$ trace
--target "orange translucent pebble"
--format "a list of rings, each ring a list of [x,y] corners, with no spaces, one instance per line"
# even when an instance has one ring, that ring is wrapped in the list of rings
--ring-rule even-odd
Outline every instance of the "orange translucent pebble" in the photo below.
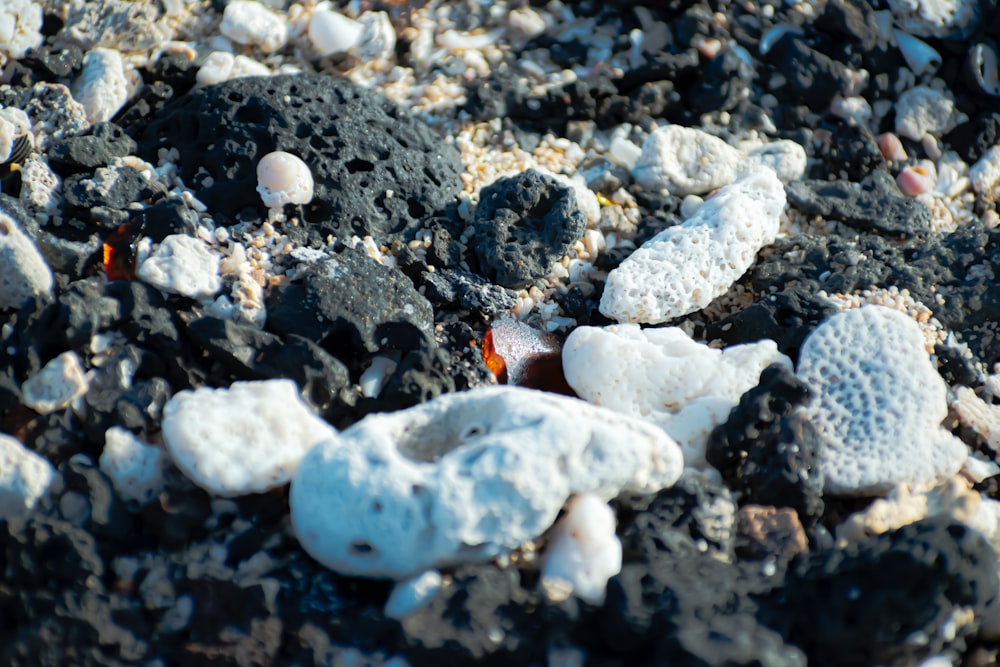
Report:
[[[103,267],[109,281],[131,280],[135,278],[136,266],[136,257],[139,235],[138,229],[127,223],[121,225],[103,241]]]
[[[561,340],[553,334],[537,330],[511,318],[503,317],[496,320],[484,337],[482,344],[484,362],[500,383],[520,386],[572,396],[576,395],[566,382],[563,372],[561,352]]]

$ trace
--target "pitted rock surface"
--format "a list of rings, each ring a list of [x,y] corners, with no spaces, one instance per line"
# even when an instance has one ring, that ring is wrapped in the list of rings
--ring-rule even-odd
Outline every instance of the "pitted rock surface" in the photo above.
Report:
[[[155,163],[158,148],[175,147],[180,151],[180,174],[219,222],[232,223],[243,209],[250,207],[256,215],[266,215],[257,193],[256,163],[267,153],[280,150],[296,155],[308,164],[314,177],[314,199],[303,210],[305,221],[316,226],[324,238],[329,233],[340,239],[369,235],[383,243],[394,239],[409,240],[426,218],[445,207],[462,187],[459,175],[463,170],[457,151],[429,128],[383,96],[367,91],[344,79],[315,74],[246,77],[194,90],[162,110],[143,132],[139,142],[140,154]]]
[[[487,273],[504,287],[519,288],[548,273],[553,263],[565,254],[582,235],[586,227],[586,220],[573,191],[553,178],[532,169],[515,176],[500,179],[483,189],[475,215],[476,251]]]

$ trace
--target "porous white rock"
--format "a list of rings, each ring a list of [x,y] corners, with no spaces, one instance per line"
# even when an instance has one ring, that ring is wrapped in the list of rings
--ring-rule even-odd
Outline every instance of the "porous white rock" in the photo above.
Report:
[[[61,180],[52,170],[47,160],[36,154],[29,157],[21,166],[21,190],[19,194],[19,201],[29,214],[50,213],[56,209],[61,201],[59,191]]]
[[[178,468],[197,485],[215,495],[227,497],[263,492],[287,483],[307,451],[320,442],[336,438],[336,431],[312,412],[300,397],[295,383],[290,380],[277,379],[264,381],[236,382],[227,389],[204,388],[181,391],[169,400],[163,410],[162,434],[167,451]]]
[[[552,532],[542,567],[541,584],[545,590],[565,591],[565,587],[553,585],[554,581],[568,582],[570,591],[590,604],[601,605],[605,599],[608,580],[620,572],[622,565],[622,545],[615,533],[616,520],[613,510],[600,498],[591,494],[585,494],[572,498],[567,505],[567,512],[556,524]]]
[[[243,55],[236,55],[223,51],[213,51],[205,60],[196,75],[196,83],[202,86],[211,85],[246,76],[270,76],[271,72],[267,66]]]
[[[31,0],[5,0],[0,6],[0,54],[5,54],[11,58],[16,59],[23,57],[28,50],[42,45],[43,37],[40,31],[43,21],[43,13],[41,5]]]
[[[258,163],[256,172],[258,180],[257,190],[268,209],[280,209],[287,204],[308,204],[313,198],[314,181],[308,165],[296,155],[282,151],[275,151],[265,155]]]
[[[649,492],[671,486],[682,474],[682,455],[676,443],[654,425],[566,397],[513,386],[493,386],[444,395],[421,405],[394,413],[371,415],[307,453],[292,480],[290,495],[291,519],[300,543],[317,561],[342,573],[376,577],[405,578],[428,569],[495,558],[542,534],[553,522],[564,503],[572,494],[593,493],[608,500],[625,488]]]
[[[969,180],[973,188],[978,194],[983,195],[990,193],[1000,180],[1000,145],[994,145],[985,152],[969,169]]]
[[[236,44],[257,46],[263,53],[269,53],[280,49],[287,42],[288,32],[286,19],[272,12],[260,3],[253,0],[231,0],[226,6],[220,26],[220,32]]]
[[[948,412],[946,384],[930,361],[919,326],[904,314],[884,306],[870,305],[836,314],[811,333],[802,346],[797,374],[816,394],[806,413],[818,430],[821,443],[819,458],[825,478],[825,492],[840,495],[876,495],[904,483],[920,488],[931,486],[957,473],[969,453],[965,444],[941,426]]]
[[[934,37],[948,39],[962,39],[968,37],[974,29],[980,18],[978,3],[974,0],[887,0],[894,20],[903,30],[922,37]]]
[[[311,18],[308,29],[308,36],[313,46],[319,54],[325,56],[349,51],[359,43],[363,28],[362,24],[355,20],[331,9],[327,5],[316,8]]]
[[[99,467],[110,479],[118,495],[123,499],[145,503],[157,495],[163,487],[163,457],[160,449],[142,441],[128,430],[115,426],[105,432],[105,444],[99,459]]]
[[[962,117],[956,109],[950,93],[925,86],[917,86],[903,93],[896,102],[895,134],[920,142],[927,134],[938,137],[955,128]]]
[[[741,151],[722,140],[701,130],[674,125],[668,125],[659,128],[649,134],[642,146],[642,152],[633,170],[633,175],[637,183],[647,190],[656,191],[667,190],[674,195],[703,194],[732,182],[735,178],[743,156]]]
[[[0,208],[0,309],[18,308],[29,298],[53,295],[54,281],[52,271],[32,240],[19,227],[12,217]]]
[[[79,356],[74,351],[67,351],[50,360],[38,373],[23,383],[21,390],[24,404],[41,414],[47,414],[68,406],[77,398],[85,394],[88,387],[88,380]]]
[[[609,274],[600,305],[600,312],[620,322],[659,323],[702,309],[727,290],[752,265],[760,249],[773,242],[779,230],[779,219],[786,202],[784,187],[770,168],[761,167],[752,172],[746,172],[705,202],[692,217],[680,225],[666,229],[646,242]]]
[[[960,386],[955,389],[955,398],[951,405],[952,409],[961,423],[974,431],[985,443],[989,448],[995,451],[1000,451],[1000,406],[984,401],[969,387]]]
[[[441,588],[443,583],[442,574],[436,570],[428,570],[410,579],[397,583],[393,589],[384,607],[384,613],[386,617],[400,620],[412,614],[432,599]]]
[[[52,465],[44,458],[28,449],[18,439],[6,434],[0,434],[0,521],[21,515],[30,510],[45,493],[52,482],[56,473]]]
[[[128,82],[123,59],[117,50],[100,47],[88,51],[83,60],[83,70],[72,86],[72,97],[84,107],[88,123],[96,123],[108,121],[119,111],[128,99]]]
[[[643,418],[662,427],[683,449],[685,465],[702,469],[708,466],[704,458],[708,437],[714,427],[724,422],[743,394],[758,384],[760,373],[770,364],[780,364],[791,370],[791,359],[778,351],[774,341],[766,340],[719,350],[693,340],[679,327],[643,329],[633,323],[602,327],[580,326],[571,332],[561,350],[566,381],[581,398],[624,414]]]
[[[142,280],[164,291],[185,296],[194,299],[210,299],[218,293],[222,286],[219,257],[211,252],[200,239],[180,234],[174,234],[166,237],[157,247],[152,254],[139,265],[137,276]]]
[[[0,164],[9,158],[16,139],[23,135],[31,136],[29,132],[31,126],[30,121],[24,111],[15,107],[0,107]]]

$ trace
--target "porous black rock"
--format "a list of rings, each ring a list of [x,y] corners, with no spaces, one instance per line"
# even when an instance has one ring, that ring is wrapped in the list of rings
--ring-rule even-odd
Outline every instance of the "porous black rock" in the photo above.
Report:
[[[820,215],[866,231],[875,230],[892,235],[915,235],[930,230],[931,213],[928,207],[918,200],[903,195],[887,171],[877,170],[870,173],[862,182],[809,180],[790,183],[786,187],[789,205],[808,215]]]
[[[951,648],[962,650],[966,638],[975,633],[976,622],[961,622],[966,611],[978,618],[998,593],[997,556],[979,532],[943,517],[926,519],[847,547],[810,552],[796,559],[789,568],[784,585],[759,598],[762,619],[808,655],[810,665],[827,666],[911,664]],[[907,641],[919,635],[920,641]]]
[[[492,283],[478,275],[458,269],[443,269],[421,275],[421,283],[425,290],[425,294],[429,301],[440,309],[453,309],[457,308],[481,313],[488,316],[493,316],[510,310],[516,304],[516,296],[508,289]]]
[[[825,32],[838,39],[846,40],[859,46],[862,52],[869,52],[877,47],[880,37],[880,31],[876,20],[875,11],[872,5],[862,0],[830,0],[825,6],[822,12],[813,22],[812,27],[818,30]]]
[[[483,189],[474,217],[476,252],[488,277],[504,287],[519,288],[548,273],[553,262],[563,256],[585,231],[586,219],[572,190],[552,177],[530,169],[515,176],[501,178]]]
[[[197,228],[200,222],[198,213],[189,207],[181,197],[171,197],[162,200],[138,213],[136,223],[143,236],[148,237],[154,242],[160,242],[169,235],[177,234],[196,236]]]
[[[129,203],[138,201],[151,193],[146,180],[139,171],[130,166],[100,168],[95,174],[86,173],[76,174],[63,181],[62,192],[67,210],[73,214],[78,214],[84,219],[89,219],[102,224],[103,228],[112,231],[128,217],[123,211]],[[122,212],[120,216],[106,215],[106,211]]]
[[[402,273],[378,263],[359,250],[342,247],[326,258],[316,262],[301,276],[301,282],[293,283],[282,291],[274,290],[267,299],[267,328],[283,335],[297,334],[322,345],[336,354],[339,345],[345,344],[370,354],[385,349],[412,349],[420,347],[432,337],[433,311],[429,302]]]
[[[969,120],[959,125],[943,137],[945,144],[960,155],[962,159],[971,164],[975,162],[990,148],[1000,142],[1000,112],[993,111],[981,113]]]
[[[435,132],[384,97],[341,78],[313,74],[246,77],[195,89],[167,106],[145,128],[138,143],[141,156],[154,161],[160,147],[178,148],[180,173],[197,197],[209,207],[218,222],[232,224],[242,209],[250,208],[253,216],[262,217],[267,212],[257,192],[256,164],[265,154],[278,150],[287,151],[305,160],[314,179],[314,200],[301,209],[305,222],[315,227],[321,238],[329,234],[346,241],[353,235],[372,235],[379,243],[411,239],[427,218],[446,207],[463,187],[458,175],[464,170],[456,150]]]
[[[377,402],[380,411],[389,411],[402,409],[429,401],[443,394],[456,391],[455,382],[450,373],[450,359],[448,353],[441,347],[434,345],[423,348],[407,351],[387,380]]]
[[[860,182],[877,169],[885,170],[888,166],[878,146],[875,135],[866,127],[841,122],[834,125],[828,134],[815,142],[815,163],[810,169],[810,176],[826,180],[841,180]]]
[[[97,168],[110,166],[115,158],[128,156],[134,153],[137,144],[115,123],[103,122],[90,127],[83,133],[55,140],[49,146],[46,152],[49,162],[55,172],[65,175],[85,171],[91,171]]]
[[[751,504],[792,508],[797,512],[803,525],[810,528],[822,517],[824,506],[822,497],[824,478],[819,463],[820,440],[817,431],[800,410],[811,396],[808,387],[783,366],[773,365],[763,371],[758,385],[743,395],[725,423],[715,428],[709,437],[706,453],[706,460],[720,471],[730,487],[735,491],[741,505]]]
[[[776,41],[764,58],[775,67],[776,71],[785,77],[787,82],[785,86],[771,91],[780,98],[786,97],[791,100],[804,103],[812,110],[818,112],[825,112],[832,99],[848,82],[846,69],[844,65],[812,47],[805,38],[793,33],[787,33]]]

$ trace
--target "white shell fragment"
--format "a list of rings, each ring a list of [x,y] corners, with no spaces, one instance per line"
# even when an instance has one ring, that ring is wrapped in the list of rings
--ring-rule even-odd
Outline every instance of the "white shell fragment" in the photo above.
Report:
[[[178,468],[196,484],[210,493],[228,497],[263,492],[287,483],[307,451],[318,443],[336,437],[336,431],[312,412],[300,397],[295,383],[290,380],[278,379],[264,381],[236,382],[227,389],[202,388],[195,391],[181,391],[170,399],[164,407],[162,430],[166,448]]]
[[[385,604],[384,611],[386,617],[401,620],[418,610],[433,598],[441,588],[443,583],[443,578],[440,572],[436,570],[429,570],[410,579],[397,583]]]
[[[257,190],[268,209],[279,209],[288,204],[307,204],[312,200],[314,183],[311,172],[305,162],[296,156],[283,151],[275,151],[264,156],[259,162],[257,168],[258,185]]]
[[[325,56],[348,51],[355,47],[360,41],[363,27],[359,22],[336,11],[325,7],[315,9],[309,24],[308,36],[315,49],[320,55]]]
[[[243,55],[235,55],[222,51],[213,51],[205,60],[196,75],[196,83],[202,86],[215,84],[242,77],[251,76],[270,76],[271,72],[267,66]]]
[[[18,308],[29,298],[53,295],[54,279],[51,269],[31,239],[19,227],[13,218],[0,209],[0,309]]]
[[[898,135],[920,142],[927,134],[938,137],[955,128],[962,117],[955,108],[954,101],[949,93],[924,86],[917,86],[907,91],[900,96],[896,106],[895,130]]]
[[[554,584],[555,580],[569,584],[568,590],[587,602],[597,605],[603,604],[608,580],[620,572],[622,565],[622,545],[615,533],[615,513],[602,499],[590,494],[573,497],[569,502],[566,514],[555,524],[542,567],[541,584],[544,590],[566,591],[567,587]]]
[[[234,42],[243,45],[253,45],[259,47],[262,52],[269,53],[278,50],[286,43],[288,36],[286,19],[270,11],[260,3],[253,0],[231,0],[225,8],[220,26],[220,32]]]
[[[633,176],[639,185],[650,191],[668,190],[672,194],[683,196],[689,194],[703,194],[730,183],[735,179],[742,155],[740,151],[720,139],[701,130],[674,125],[667,125],[652,132],[643,143],[642,152],[633,170]]]
[[[358,19],[362,27],[359,43],[357,47],[357,54],[362,60],[370,62],[389,58],[394,54],[396,43],[396,34],[389,15],[383,11],[369,11],[361,14]]]
[[[8,434],[0,434],[0,520],[5,520],[22,515],[32,508],[45,493],[57,474],[52,465],[44,458],[28,449],[18,440]]]
[[[117,426],[106,430],[104,447],[99,459],[99,467],[110,479],[118,495],[125,500],[143,503],[147,502],[157,495],[163,487],[163,458],[161,450],[156,447],[143,442],[128,430]]]
[[[31,128],[30,121],[24,111],[15,107],[0,107],[0,163],[5,162],[9,158],[16,139],[21,135],[33,136],[28,134]]]
[[[968,455],[968,447],[940,425],[948,414],[947,387],[930,360],[918,325],[904,314],[882,306],[870,305],[834,315],[811,333],[802,346],[797,374],[817,395],[806,411],[821,438],[820,464],[825,476],[825,492],[840,495],[872,495],[886,492],[897,484],[907,483],[917,488],[927,488],[959,472]]]
[[[562,351],[563,367],[567,382],[581,398],[624,414],[645,419],[660,426],[682,447],[686,466],[703,469],[709,466],[704,458],[708,438],[714,427],[724,422],[743,394],[758,384],[760,373],[770,364],[780,364],[791,370],[791,359],[778,351],[774,341],[766,340],[719,350],[693,340],[679,327],[641,329],[633,323],[603,327],[577,327],[565,341]]]
[[[431,568],[495,558],[542,534],[553,522],[564,503],[574,493],[593,493],[608,500],[624,489],[652,492],[674,484],[682,472],[682,455],[677,445],[656,426],[569,398],[513,386],[495,386],[448,394],[400,412],[371,415],[309,452],[293,477],[290,495],[291,516],[296,535],[307,552],[325,566],[345,574],[402,579]]]
[[[600,312],[621,322],[660,323],[702,309],[728,289],[753,263],[759,250],[773,242],[779,229],[779,219],[786,202],[784,188],[771,169],[760,167],[756,171],[744,173],[736,182],[723,188],[703,204],[692,217],[680,225],[666,229],[646,242],[609,274],[600,305]]]
[[[0,53],[6,53],[10,58],[17,59],[23,57],[28,50],[40,46],[44,38],[40,32],[43,21],[43,13],[41,5],[31,0],[5,0],[0,6]]]
[[[149,257],[141,263],[137,271],[137,276],[144,281],[164,291],[200,300],[213,298],[221,289],[220,258],[211,252],[200,239],[181,234],[174,234],[166,237]]]
[[[77,398],[85,394],[88,387],[88,381],[79,356],[74,351],[67,351],[50,360],[37,374],[26,381],[21,387],[24,404],[41,414],[47,414],[67,407]]]
[[[928,73],[933,74],[940,68],[942,61],[940,54],[932,47],[925,42],[904,32],[897,30],[892,30],[900,50],[911,71],[918,76]]]
[[[73,98],[83,106],[88,122],[93,124],[110,120],[124,105],[128,98],[128,83],[123,59],[117,50],[105,48],[96,48],[87,52],[83,60],[83,71],[73,84],[72,89]]]

